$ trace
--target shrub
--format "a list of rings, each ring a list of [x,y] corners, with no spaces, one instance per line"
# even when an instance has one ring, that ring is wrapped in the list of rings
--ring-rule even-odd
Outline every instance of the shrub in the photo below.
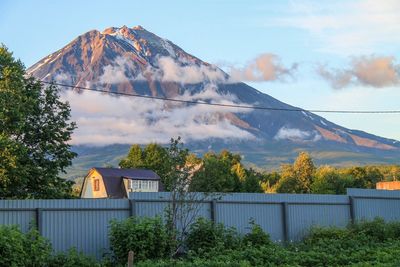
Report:
[[[383,219],[379,218],[376,218],[372,221],[363,221],[356,224],[351,225],[350,228],[351,231],[358,235],[362,234],[367,236],[373,239],[373,241],[380,242],[382,242],[389,238],[389,228],[390,228],[389,224],[386,224]]]
[[[22,233],[18,227],[14,226],[0,226],[0,266],[45,266],[51,255],[51,246],[49,242],[38,234],[36,230],[32,229],[26,234]]]
[[[25,250],[28,255],[27,261],[29,266],[46,266],[46,262],[51,258],[52,251],[52,247],[49,241],[45,238],[41,236],[36,228],[32,228],[29,232],[25,234]]]
[[[237,261],[222,259],[208,259],[196,258],[192,260],[165,260],[151,261],[149,260],[140,262],[134,267],[247,267],[254,266],[246,261]]]
[[[18,228],[13,226],[9,227],[10,226],[0,226],[0,250],[1,254],[0,261],[0,266],[24,266],[26,262],[27,255],[24,248],[25,244],[25,238],[24,234],[20,232]]]
[[[353,233],[353,235],[361,236],[363,235],[368,237],[371,242],[384,242],[392,240],[400,240],[400,222],[386,222],[381,218],[378,217],[371,221],[362,221],[355,224],[349,226],[349,230]]]
[[[92,267],[101,266],[101,264],[96,262],[96,260],[91,257],[85,255],[81,252],[79,252],[74,248],[72,248],[65,253],[59,253],[55,255],[49,260],[47,265],[45,266],[52,267],[77,267],[75,266],[84,267]]]
[[[191,225],[186,240],[186,245],[188,249],[196,254],[201,254],[209,252],[212,250],[216,252],[227,249],[237,249],[240,245],[240,238],[235,229],[231,228],[225,228],[223,224],[217,224],[211,221],[207,220],[203,218],[198,218],[196,222]]]
[[[167,257],[170,253],[171,241],[171,237],[169,236],[167,228],[159,217],[153,218],[143,218],[131,217],[122,221],[111,221],[110,240],[111,250],[115,257],[117,262],[122,264],[126,263],[128,253],[131,249],[135,254],[135,260],[154,259]]]
[[[251,228],[250,232],[246,234],[243,238],[243,244],[246,245],[257,246],[255,247],[263,246],[267,246],[272,244],[270,237],[267,233],[265,233],[261,227],[257,224],[256,224],[254,220],[251,220],[250,223]]]

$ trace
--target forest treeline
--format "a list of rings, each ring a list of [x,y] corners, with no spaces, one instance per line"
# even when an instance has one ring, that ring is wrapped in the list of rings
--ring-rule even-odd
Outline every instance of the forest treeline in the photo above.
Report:
[[[189,191],[208,192],[218,192],[293,193],[338,194],[346,194],[346,188],[375,188],[377,182],[382,181],[400,180],[400,165],[366,166],[357,166],[342,168],[338,168],[328,165],[316,166],[308,152],[300,152],[292,164],[283,164],[278,171],[264,171],[246,167],[243,163],[240,155],[223,149],[220,153],[212,152],[207,152],[201,158],[186,150],[186,170],[191,172],[191,181],[189,187]],[[166,147],[153,143],[143,147],[137,144],[131,147],[127,156],[120,161],[120,168],[145,168],[154,170],[161,178],[168,191],[168,172],[171,168],[171,161]]]

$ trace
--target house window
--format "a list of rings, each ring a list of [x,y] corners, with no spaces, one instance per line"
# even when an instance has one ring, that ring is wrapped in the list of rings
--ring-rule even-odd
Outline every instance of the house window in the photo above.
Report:
[[[132,192],[158,192],[158,181],[137,180],[136,180],[130,180],[130,182],[129,187]]]
[[[94,191],[100,191],[100,183],[99,179],[95,179],[94,182]]]

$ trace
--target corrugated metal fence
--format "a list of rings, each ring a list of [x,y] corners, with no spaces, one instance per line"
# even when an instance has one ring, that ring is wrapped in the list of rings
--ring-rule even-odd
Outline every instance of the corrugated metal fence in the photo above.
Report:
[[[198,204],[198,215],[236,228],[242,233],[248,232],[249,220],[252,219],[271,235],[272,239],[278,241],[295,241],[301,239],[309,230],[313,226],[334,226],[343,227],[353,220],[372,219],[376,217],[381,217],[387,221],[400,220],[400,191],[348,189],[347,195],[317,195],[295,194],[254,194],[242,193],[226,194],[216,199],[205,200]],[[55,251],[64,251],[72,247],[99,258],[109,248],[108,233],[109,221],[113,219],[121,220],[130,216],[149,216],[162,215],[170,202],[170,193],[134,193],[130,195],[130,199],[99,199],[59,200],[0,200],[0,224],[18,224],[23,231],[27,231],[31,223],[37,222],[40,233],[51,241]]]

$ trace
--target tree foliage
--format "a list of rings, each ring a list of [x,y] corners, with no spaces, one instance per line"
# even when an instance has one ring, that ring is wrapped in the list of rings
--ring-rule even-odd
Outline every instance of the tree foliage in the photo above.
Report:
[[[75,157],[75,153],[71,152],[68,142],[75,127],[75,123],[69,122],[70,116],[70,104],[60,101],[58,88],[53,85],[44,86],[38,81],[31,77],[27,78],[23,64],[14,58],[5,46],[0,46],[0,154],[0,198],[50,198],[69,197],[73,183],[57,176],[71,164],[71,160]]]
[[[171,151],[157,144],[150,144],[143,149],[138,145],[133,145],[127,157],[120,162],[121,167],[149,168],[157,172],[167,186],[167,190],[171,190],[171,174],[182,171],[184,165],[189,174],[185,182],[186,188],[193,192],[220,192],[285,193],[345,194],[347,188],[375,188],[377,182],[384,181],[400,180],[400,166],[359,166],[343,168],[336,168],[328,165],[316,167],[310,154],[306,152],[300,152],[292,164],[283,164],[279,171],[268,172],[248,168],[242,163],[240,155],[224,149],[218,153],[214,152],[207,152],[201,157],[191,154],[186,149],[179,159],[179,168],[171,158]]]

